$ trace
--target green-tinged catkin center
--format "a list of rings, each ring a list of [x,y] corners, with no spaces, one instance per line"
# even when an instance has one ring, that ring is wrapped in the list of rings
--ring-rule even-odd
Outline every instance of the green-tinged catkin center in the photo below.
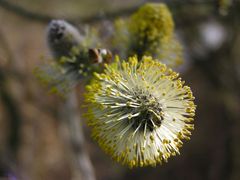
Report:
[[[138,108],[126,107],[128,112],[133,112],[133,114],[138,114],[139,112],[139,115],[134,117],[129,116],[129,123],[132,123],[133,121],[132,127],[134,130],[138,129],[136,130],[147,132],[145,131],[150,131],[152,132],[155,128],[160,127],[162,119],[163,119],[163,114],[162,110],[161,105],[154,96],[148,93],[138,90],[136,90],[135,93],[135,98],[138,105]]]

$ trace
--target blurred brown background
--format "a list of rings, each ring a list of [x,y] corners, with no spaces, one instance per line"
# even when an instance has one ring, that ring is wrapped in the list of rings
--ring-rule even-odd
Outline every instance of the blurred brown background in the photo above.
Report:
[[[80,27],[88,25],[95,26],[108,23],[116,17],[127,16],[142,4],[149,1],[129,0],[91,0],[74,1],[54,0],[50,1],[44,0],[0,0],[0,146],[0,178],[10,179],[53,180],[84,179],[80,174],[76,173],[78,164],[74,164],[70,159],[74,159],[66,141],[65,132],[69,133],[64,124],[60,122],[59,109],[62,103],[62,99],[56,95],[50,95],[33,74],[33,69],[40,64],[42,57],[46,58],[50,57],[45,38],[47,24],[53,18],[69,20],[76,25]],[[170,0],[166,2],[173,14],[176,25],[176,32],[185,47],[185,62],[179,70],[187,84],[191,87],[196,98],[197,110],[195,120],[195,129],[190,141],[186,142],[181,150],[181,155],[171,158],[169,162],[156,168],[128,169],[112,161],[109,156],[103,153],[97,145],[90,137],[89,129],[85,124],[84,119],[82,124],[85,138],[84,147],[85,155],[89,155],[96,179],[101,180],[142,179],[164,179],[197,180],[207,179],[216,180],[226,179],[239,180],[240,174],[240,88],[240,1],[225,0],[203,1],[194,0],[184,1]],[[79,105],[81,104],[83,87],[78,86]]]

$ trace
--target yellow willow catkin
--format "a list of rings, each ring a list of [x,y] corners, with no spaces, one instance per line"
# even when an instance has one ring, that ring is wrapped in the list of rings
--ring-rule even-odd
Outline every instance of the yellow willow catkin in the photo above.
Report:
[[[88,87],[87,85],[86,100],[88,111],[86,115],[88,123],[92,128],[92,136],[97,141],[101,148],[115,160],[130,167],[156,166],[158,163],[167,162],[168,158],[177,154],[180,154],[179,149],[183,143],[183,139],[190,140],[191,131],[194,129],[193,120],[195,113],[194,97],[189,87],[184,85],[184,81],[179,78],[177,73],[163,64],[149,57],[144,56],[139,63],[137,57],[131,57],[126,61],[119,61],[118,57],[112,65],[106,65],[105,73],[97,74]]]
[[[144,55],[148,55],[152,56],[156,58],[161,62],[165,63],[169,66],[174,67],[182,63],[183,55],[182,50],[182,46],[176,38],[174,31],[174,22],[170,11],[166,5],[162,3],[148,3],[143,6],[135,13],[130,17],[128,24],[129,36],[131,40],[130,43],[130,54],[137,54],[140,58]]]

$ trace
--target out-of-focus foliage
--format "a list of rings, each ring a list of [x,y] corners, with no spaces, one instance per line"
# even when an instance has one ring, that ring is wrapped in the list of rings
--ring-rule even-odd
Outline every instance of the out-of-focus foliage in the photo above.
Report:
[[[232,4],[232,0],[218,0],[219,9],[219,13],[222,15],[227,15],[230,7]]]

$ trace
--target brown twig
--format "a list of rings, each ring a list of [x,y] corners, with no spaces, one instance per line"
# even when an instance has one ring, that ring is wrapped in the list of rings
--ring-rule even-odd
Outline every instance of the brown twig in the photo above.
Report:
[[[81,121],[80,116],[77,97],[75,92],[74,91],[69,93],[64,103],[60,108],[60,110],[62,129],[67,129],[68,131],[65,138],[69,148],[71,149],[67,149],[67,150],[70,157],[73,173],[73,177],[72,179],[95,180],[95,175],[89,156],[85,147],[84,137],[83,130],[81,125]],[[63,131],[59,132],[63,135]]]
[[[47,23],[51,20],[54,19],[58,19],[62,17],[57,17],[45,14],[34,12],[5,0],[0,0],[0,6],[5,9],[14,13],[22,17],[42,23]],[[112,19],[119,16],[124,15],[130,14],[136,10],[139,6],[139,5],[136,6],[124,9],[122,9],[112,12],[106,12],[102,14],[97,14],[92,16],[86,17],[80,17],[65,19],[69,22],[76,23],[93,23],[98,21],[104,18],[105,17],[109,19]]]
[[[131,14],[139,8],[143,3],[144,2],[141,2],[136,5],[131,7],[130,7],[109,12],[100,13],[87,17],[85,17],[63,18],[67,21],[75,24],[82,23],[94,23],[99,21],[103,19],[107,19],[111,20],[121,16],[126,16]],[[48,23],[50,20],[55,19],[59,19],[62,17],[51,16],[51,15],[34,12],[18,5],[16,5],[8,1],[4,0],[0,0],[0,7],[1,7],[9,11],[27,19],[42,23]],[[173,1],[165,1],[166,4],[172,9],[179,10],[179,8],[185,8],[190,6],[192,7],[197,5],[198,7],[203,6],[214,6],[214,1],[206,1],[200,2],[192,1],[184,2],[171,0]],[[196,22],[196,18],[195,20],[190,22]],[[203,18],[198,18],[201,19]]]

